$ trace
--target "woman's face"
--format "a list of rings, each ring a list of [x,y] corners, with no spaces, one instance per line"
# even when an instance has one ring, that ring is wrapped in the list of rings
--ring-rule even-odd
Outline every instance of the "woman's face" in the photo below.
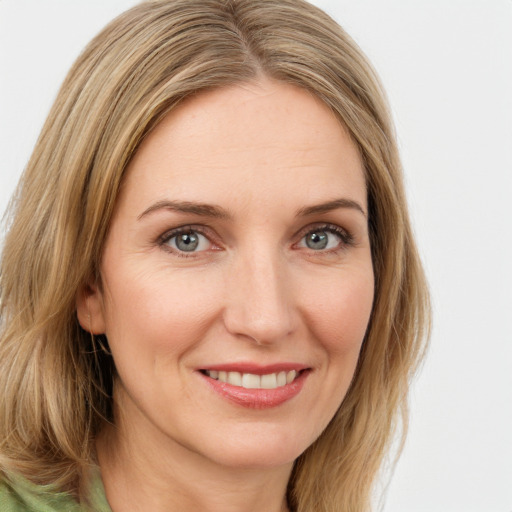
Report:
[[[266,81],[203,93],[179,106],[146,138],[128,168],[105,247],[101,270],[103,287],[92,286],[78,312],[84,327],[106,333],[118,373],[115,389],[116,404],[127,427],[143,439],[155,441],[164,450],[176,444],[201,457],[222,465],[256,468],[289,464],[320,435],[339,407],[351,382],[372,307],[374,283],[367,223],[366,189],[362,163],[354,144],[330,110],[306,91],[278,82]]]

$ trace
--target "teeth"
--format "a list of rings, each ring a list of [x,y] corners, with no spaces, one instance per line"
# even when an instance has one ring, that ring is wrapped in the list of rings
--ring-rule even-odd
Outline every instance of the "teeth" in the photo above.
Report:
[[[277,381],[276,374],[269,374],[261,376],[261,388],[266,389],[273,389],[277,387]]]
[[[249,373],[245,373],[247,374],[243,374],[242,379],[242,384],[241,382],[242,387],[249,389],[254,389],[261,388],[261,377],[258,375],[251,374]]]
[[[209,377],[232,385],[249,389],[273,389],[284,386],[291,383],[297,377],[298,372],[294,370],[287,372],[283,371],[278,373],[274,373],[262,375],[258,375],[247,373],[232,372],[209,370],[204,371]]]
[[[237,386],[242,386],[242,375],[238,372],[228,372],[227,381],[230,384]]]

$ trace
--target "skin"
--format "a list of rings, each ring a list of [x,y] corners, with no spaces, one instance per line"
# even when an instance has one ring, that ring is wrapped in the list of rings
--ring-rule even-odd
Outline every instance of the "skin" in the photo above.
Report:
[[[363,168],[358,151],[341,124],[324,104],[305,91],[270,79],[200,94],[171,112],[145,140],[129,165],[105,246],[101,269],[102,287],[91,282],[78,301],[78,315],[83,328],[107,335],[118,373],[114,391],[115,427],[106,426],[96,445],[108,499],[114,511],[286,511],[285,491],[294,460],[322,433],[340,405],[352,379],[372,307],[374,282],[368,233],[366,191]],[[283,362],[299,363],[310,369],[300,393],[279,406],[260,409],[241,406],[212,391],[199,369],[214,364],[242,362],[264,365]],[[162,236],[183,225],[202,232],[197,252],[179,252],[175,239]],[[165,201],[205,203],[221,208],[224,216],[204,215],[205,211],[185,212],[162,206]],[[311,232],[327,235],[327,249],[308,248],[305,236]],[[335,226],[344,236],[327,230]],[[306,208],[329,203],[325,208]]]

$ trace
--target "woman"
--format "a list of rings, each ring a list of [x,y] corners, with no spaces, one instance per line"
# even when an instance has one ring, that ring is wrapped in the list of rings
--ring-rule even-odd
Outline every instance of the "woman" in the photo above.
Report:
[[[409,225],[398,156],[388,112],[378,80],[360,50],[327,15],[305,2],[294,0],[161,0],[145,2],[119,17],[89,44],[66,78],[19,186],[1,262],[2,324],[0,351],[2,390],[0,469],[3,475],[0,503],[9,510],[173,510],[368,511],[372,485],[400,420],[405,420],[407,384],[421,357],[428,315],[426,286]]]

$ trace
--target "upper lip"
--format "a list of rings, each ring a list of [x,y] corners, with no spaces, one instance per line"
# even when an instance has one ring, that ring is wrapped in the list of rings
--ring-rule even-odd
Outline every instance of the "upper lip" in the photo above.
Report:
[[[248,373],[256,375],[261,375],[277,373],[284,371],[288,372],[294,370],[298,372],[310,368],[309,366],[300,363],[284,362],[264,365],[248,362],[241,362],[239,363],[226,363],[209,365],[199,368],[200,370]]]

